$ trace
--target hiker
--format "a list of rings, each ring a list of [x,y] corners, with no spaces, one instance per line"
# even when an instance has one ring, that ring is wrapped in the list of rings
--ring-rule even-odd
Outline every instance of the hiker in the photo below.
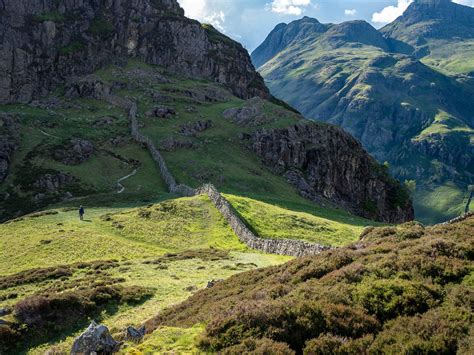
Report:
[[[85,211],[82,205],[81,205],[79,209],[79,214],[81,222],[83,219],[83,218]]]

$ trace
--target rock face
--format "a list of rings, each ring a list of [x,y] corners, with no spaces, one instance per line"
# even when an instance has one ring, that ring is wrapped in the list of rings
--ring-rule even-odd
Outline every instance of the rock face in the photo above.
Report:
[[[120,344],[112,338],[107,327],[103,325],[99,325],[94,322],[92,322],[85,332],[75,339],[71,351],[71,355],[81,355],[104,354],[111,354],[117,351]]]
[[[14,152],[18,146],[19,142],[19,133],[20,127],[18,119],[12,115],[2,114],[0,117],[0,184],[6,179],[9,169],[11,159]]]
[[[94,146],[90,141],[82,139],[74,138],[64,147],[59,148],[54,151],[53,156],[54,159],[61,162],[66,165],[78,165],[90,159],[94,151]]]
[[[56,192],[61,188],[76,181],[75,177],[71,175],[66,173],[59,172],[55,174],[46,174],[39,177],[38,180],[33,183],[33,187],[37,189],[42,192],[48,193],[52,193]]]
[[[251,142],[251,147],[264,161],[268,165],[285,173],[289,181],[294,184],[303,196],[315,200],[322,196],[334,202],[340,206],[351,210],[355,213],[364,217],[392,223],[407,221],[413,219],[414,215],[409,196],[398,183],[389,177],[373,158],[372,159],[355,139],[340,129],[329,125],[299,124],[284,129],[262,130],[252,135]]]
[[[248,55],[242,46],[223,35],[210,26],[205,26],[187,18],[176,0],[113,0],[97,1],[93,0],[67,1],[45,0],[40,2],[33,0],[3,0],[0,4],[0,103],[27,102],[44,95],[72,76],[82,76],[91,73],[107,64],[120,63],[120,58],[135,57],[148,63],[166,67],[169,71],[191,76],[207,78],[225,85],[237,96],[247,98],[258,95],[265,97],[269,95],[261,77],[256,73]]]

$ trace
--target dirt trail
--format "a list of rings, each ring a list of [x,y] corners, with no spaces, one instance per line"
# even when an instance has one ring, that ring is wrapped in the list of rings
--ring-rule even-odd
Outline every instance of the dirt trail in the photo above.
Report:
[[[126,188],[120,183],[131,177],[137,174],[137,169],[134,169],[133,172],[121,178],[116,182],[118,189],[117,193],[120,194],[124,192]]]

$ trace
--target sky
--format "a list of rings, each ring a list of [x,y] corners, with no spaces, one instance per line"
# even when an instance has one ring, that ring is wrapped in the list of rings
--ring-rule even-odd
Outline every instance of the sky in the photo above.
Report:
[[[241,43],[251,52],[263,41],[271,30],[278,24],[283,22],[287,23],[305,16],[313,17],[324,23],[339,23],[345,21],[360,19],[366,20],[375,27],[379,28],[400,16],[413,0],[177,0],[185,10],[186,16],[212,25],[222,32]],[[474,7],[474,0],[452,0],[455,2]]]

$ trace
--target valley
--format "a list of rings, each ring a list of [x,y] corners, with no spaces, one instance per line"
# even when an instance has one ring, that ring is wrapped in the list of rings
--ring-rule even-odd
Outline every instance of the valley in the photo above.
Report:
[[[387,162],[395,177],[416,187],[414,198],[416,218],[425,223],[440,223],[463,212],[463,200],[473,182],[473,96],[474,90],[470,60],[473,49],[473,27],[474,9],[445,0],[420,0],[414,2],[400,18],[378,31],[365,21],[351,21],[338,24],[323,24],[315,19],[306,17],[288,24],[278,25],[251,56],[273,94],[294,106],[307,118],[331,123],[342,127],[362,142],[363,146],[381,163]]]
[[[393,43],[363,21],[328,26],[308,17],[287,26],[304,46],[285,38],[284,47],[266,47],[260,59],[261,78],[245,48],[213,27],[187,18],[177,0],[56,1],[4,0],[0,2],[0,354],[117,353],[121,354],[216,353],[232,354],[395,353],[468,353],[472,347],[473,213],[462,214],[472,197],[470,175],[472,123],[467,115],[473,104],[465,95],[470,89],[469,64],[461,68],[453,56],[441,64],[441,53],[419,61],[413,55],[392,52]],[[352,94],[349,106],[356,113],[366,112],[363,124],[339,111],[348,96]],[[429,223],[457,216],[447,223],[429,226],[413,220],[417,217]],[[427,89],[421,96],[405,89],[409,83]],[[312,120],[306,110],[332,118],[326,122]],[[303,105],[295,104],[292,97],[281,100],[288,86]],[[395,123],[384,117],[384,129],[377,125],[377,119],[389,112]],[[316,90],[321,106],[313,107]],[[447,92],[453,93],[453,101],[444,101]],[[410,137],[402,151],[396,146]],[[387,103],[401,106],[388,112]]]

